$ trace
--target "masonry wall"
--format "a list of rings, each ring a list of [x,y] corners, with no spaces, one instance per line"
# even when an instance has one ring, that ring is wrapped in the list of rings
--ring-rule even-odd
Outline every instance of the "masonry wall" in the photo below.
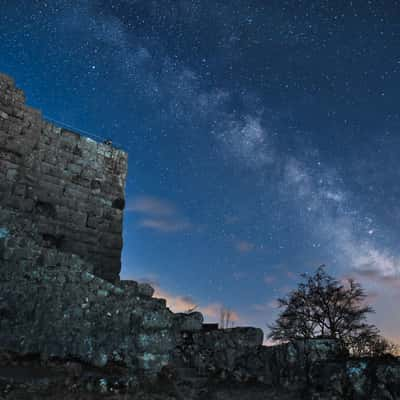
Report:
[[[39,111],[26,106],[24,93],[15,87],[14,80],[0,73],[0,237],[11,237],[5,249],[0,249],[0,260],[7,261],[13,264],[67,265],[71,257],[78,257],[92,267],[94,274],[107,280],[114,281],[119,278],[122,243],[122,221],[124,205],[124,189],[127,170],[127,154],[109,145],[97,142],[44,121]]]

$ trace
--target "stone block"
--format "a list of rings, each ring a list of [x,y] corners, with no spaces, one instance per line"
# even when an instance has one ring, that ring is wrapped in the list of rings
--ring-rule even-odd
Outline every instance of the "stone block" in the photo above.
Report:
[[[172,326],[172,313],[165,309],[160,311],[149,311],[144,315],[142,324],[143,328],[147,330],[160,329],[164,329],[168,328]]]
[[[179,331],[186,332],[196,332],[201,331],[204,320],[203,315],[198,312],[193,312],[191,313],[181,313],[175,314],[174,319],[175,319],[175,323]]]
[[[148,297],[152,297],[154,293],[154,290],[152,286],[146,283],[142,283],[138,284],[138,294],[141,296]]]
[[[151,373],[155,371],[160,371],[164,366],[168,365],[169,361],[169,359],[168,355],[162,354],[156,354],[148,352],[145,353],[141,354],[138,355],[138,364],[139,368],[145,371],[147,371]]]
[[[147,332],[139,334],[136,342],[137,346],[139,352],[152,352],[162,354],[167,354],[171,352],[175,345],[175,341],[172,332],[169,330],[162,330],[155,332]]]

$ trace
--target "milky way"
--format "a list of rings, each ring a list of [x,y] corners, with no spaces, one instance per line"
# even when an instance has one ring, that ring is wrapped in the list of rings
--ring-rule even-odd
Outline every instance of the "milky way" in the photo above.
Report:
[[[399,339],[400,319],[392,308],[399,299],[400,248],[398,228],[400,220],[398,155],[400,150],[399,86],[400,82],[400,5],[398,1],[354,1],[350,2],[233,0],[229,1],[150,0],[91,1],[8,1],[3,5],[0,17],[0,70],[13,76],[26,92],[29,104],[42,110],[46,117],[97,138],[110,138],[130,154],[124,234],[123,276],[152,281],[175,309],[185,310],[197,305],[211,321],[217,319],[221,306],[233,309],[236,323],[265,327],[276,315],[274,299],[295,285],[300,272],[311,271],[323,262],[337,277],[354,276],[364,284],[377,311],[374,319],[388,336]]]

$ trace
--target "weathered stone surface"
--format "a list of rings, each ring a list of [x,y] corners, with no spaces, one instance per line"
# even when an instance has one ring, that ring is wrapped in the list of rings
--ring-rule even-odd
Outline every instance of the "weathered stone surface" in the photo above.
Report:
[[[257,348],[261,346],[263,341],[263,333],[261,329],[255,328],[234,328],[232,329],[218,330],[207,332],[194,330],[193,332],[187,329],[183,330],[182,338],[175,352],[176,363],[182,367],[191,367],[201,371],[205,374],[222,374],[224,375],[233,373],[237,361],[253,348]],[[188,323],[181,322],[181,327],[185,327],[192,325],[190,314]],[[182,314],[177,317],[182,319]]]
[[[93,265],[94,272],[99,276],[114,282],[118,277],[120,270],[120,258],[122,246],[122,213],[124,206],[124,189],[127,170],[127,155],[122,151],[55,126],[43,120],[39,111],[26,107],[24,94],[16,88],[12,79],[0,73],[0,228],[29,240],[34,248],[28,247],[21,253],[21,249],[13,248],[15,262],[28,261],[34,266],[41,256],[41,263],[47,263],[47,249],[52,249],[61,254],[75,254]]]
[[[178,313],[174,315],[175,323],[179,328],[183,332],[197,332],[202,330],[204,319],[202,314],[198,312],[192,312],[190,313]]]
[[[152,297],[154,293],[154,290],[151,285],[150,285],[146,283],[139,283],[137,287],[138,293],[143,296],[150,297]]]
[[[131,372],[142,369],[151,374],[157,373],[170,359],[170,354],[175,345],[175,333],[171,328],[174,315],[159,302],[147,297],[133,295],[127,291],[96,276],[85,269],[85,265],[78,262],[67,267],[61,266],[49,267],[31,266],[15,269],[13,264],[2,264],[0,271],[0,351],[12,351],[19,354],[38,354],[43,358],[74,359],[102,368],[115,363],[126,366]]]

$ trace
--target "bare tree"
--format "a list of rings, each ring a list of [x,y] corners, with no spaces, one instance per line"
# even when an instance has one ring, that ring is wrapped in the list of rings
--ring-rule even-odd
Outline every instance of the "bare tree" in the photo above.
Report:
[[[219,325],[220,329],[225,329],[232,328],[234,324],[234,322],[232,319],[232,312],[230,309],[222,308],[221,307],[220,314],[220,323]]]
[[[355,357],[379,357],[387,355],[399,356],[399,346],[385,338],[380,335],[378,330],[372,330],[369,332],[362,332],[358,337],[352,338],[348,341],[348,347],[351,354]]]
[[[340,282],[327,273],[325,268],[322,264],[313,275],[302,274],[303,281],[285,297],[278,300],[278,305],[282,309],[275,323],[270,328],[269,338],[278,341],[290,341],[298,339],[325,338],[335,338],[352,353],[357,354],[365,353],[382,339],[377,328],[373,325],[367,323],[367,314],[374,312],[370,306],[365,304],[366,294],[361,285],[352,279],[348,279],[344,282]]]

